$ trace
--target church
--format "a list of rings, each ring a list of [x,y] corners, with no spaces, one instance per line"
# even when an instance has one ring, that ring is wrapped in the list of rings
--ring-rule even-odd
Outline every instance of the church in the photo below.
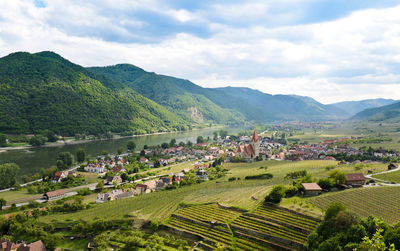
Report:
[[[243,160],[250,161],[254,160],[255,158],[259,156],[260,152],[260,139],[258,135],[256,130],[254,130],[253,137],[252,135],[251,142],[248,144],[244,144],[239,146],[236,152],[236,154],[240,156]]]

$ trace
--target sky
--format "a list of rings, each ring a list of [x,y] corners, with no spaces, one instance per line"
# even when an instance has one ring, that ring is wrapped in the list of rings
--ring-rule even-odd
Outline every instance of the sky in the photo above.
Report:
[[[46,50],[53,51],[73,62],[85,66],[102,66],[123,63],[130,63],[149,71],[191,80],[204,87],[244,86],[272,94],[294,94],[312,97],[323,103],[374,98],[387,98],[400,99],[400,0],[249,0],[243,1],[209,0],[14,0],[0,0],[0,58],[16,51],[38,52]]]

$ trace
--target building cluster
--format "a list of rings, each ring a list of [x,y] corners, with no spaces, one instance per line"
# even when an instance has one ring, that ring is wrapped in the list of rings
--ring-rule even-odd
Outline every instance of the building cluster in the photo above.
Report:
[[[97,197],[97,202],[104,202],[112,200],[116,200],[139,195],[149,193],[163,189],[171,185],[175,182],[179,184],[182,180],[186,179],[187,175],[192,169],[186,168],[181,171],[177,173],[171,173],[167,176],[161,177],[156,180],[149,180],[142,183],[136,184],[134,188],[124,189],[115,189],[105,193],[99,193]],[[208,173],[206,169],[209,168],[209,164],[202,163],[202,164],[196,163],[198,164],[194,164],[195,175],[196,179],[203,181],[208,180]],[[114,184],[118,185],[122,183],[122,178],[118,175],[106,177],[104,183],[108,185]]]
[[[130,163],[120,156],[117,156],[113,157],[109,158],[111,159],[100,158],[96,161],[93,163],[88,163],[84,168],[85,172],[98,173],[102,173],[107,172],[108,169],[114,169],[119,170],[123,168],[124,166],[129,164]]]
[[[41,240],[39,240],[30,244],[22,243],[16,244],[10,241],[5,239],[1,239],[0,242],[0,251],[46,251],[46,247],[45,246]]]

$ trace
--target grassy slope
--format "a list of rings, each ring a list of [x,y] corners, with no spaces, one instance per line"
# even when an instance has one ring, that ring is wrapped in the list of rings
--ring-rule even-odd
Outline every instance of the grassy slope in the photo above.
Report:
[[[352,189],[334,193],[327,194],[310,199],[310,202],[323,209],[327,208],[330,203],[339,201],[346,206],[348,210],[362,217],[366,217],[372,215],[382,218],[385,222],[392,223],[396,223],[400,221],[400,211],[397,209],[400,202],[400,187],[374,187],[372,188],[368,188]]]
[[[400,181],[400,170],[398,171],[387,173],[375,175],[372,177],[380,179],[387,181],[399,183]]]
[[[78,219],[83,218],[88,219],[92,219],[96,217],[119,218],[125,215],[134,215],[145,218],[153,218],[163,220],[167,218],[177,207],[180,202],[193,203],[217,202],[229,206],[236,206],[248,209],[254,208],[264,197],[273,185],[284,183],[289,184],[290,180],[284,180],[285,173],[296,170],[306,170],[315,177],[325,177],[329,172],[324,168],[335,163],[331,161],[315,161],[293,162],[263,161],[249,164],[243,163],[225,165],[230,171],[228,175],[222,179],[217,181],[211,181],[174,190],[156,192],[132,198],[96,205],[91,209],[71,214],[58,214],[42,217],[41,220],[48,222],[54,220]],[[274,174],[274,178],[269,180],[244,180],[245,175],[262,173],[269,172]],[[338,167],[345,172],[355,172],[353,165]],[[365,168],[360,172],[366,173],[370,169],[383,170],[383,166],[377,166]],[[230,182],[226,181],[230,177],[241,177],[241,180]],[[268,170],[259,169],[260,166],[268,166]],[[251,198],[253,196],[258,199],[257,201]]]

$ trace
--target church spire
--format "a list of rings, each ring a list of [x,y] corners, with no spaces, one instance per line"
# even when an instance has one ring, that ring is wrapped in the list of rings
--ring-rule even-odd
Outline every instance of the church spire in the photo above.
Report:
[[[259,138],[256,130],[255,129],[252,137],[252,141],[254,142],[258,142]]]

